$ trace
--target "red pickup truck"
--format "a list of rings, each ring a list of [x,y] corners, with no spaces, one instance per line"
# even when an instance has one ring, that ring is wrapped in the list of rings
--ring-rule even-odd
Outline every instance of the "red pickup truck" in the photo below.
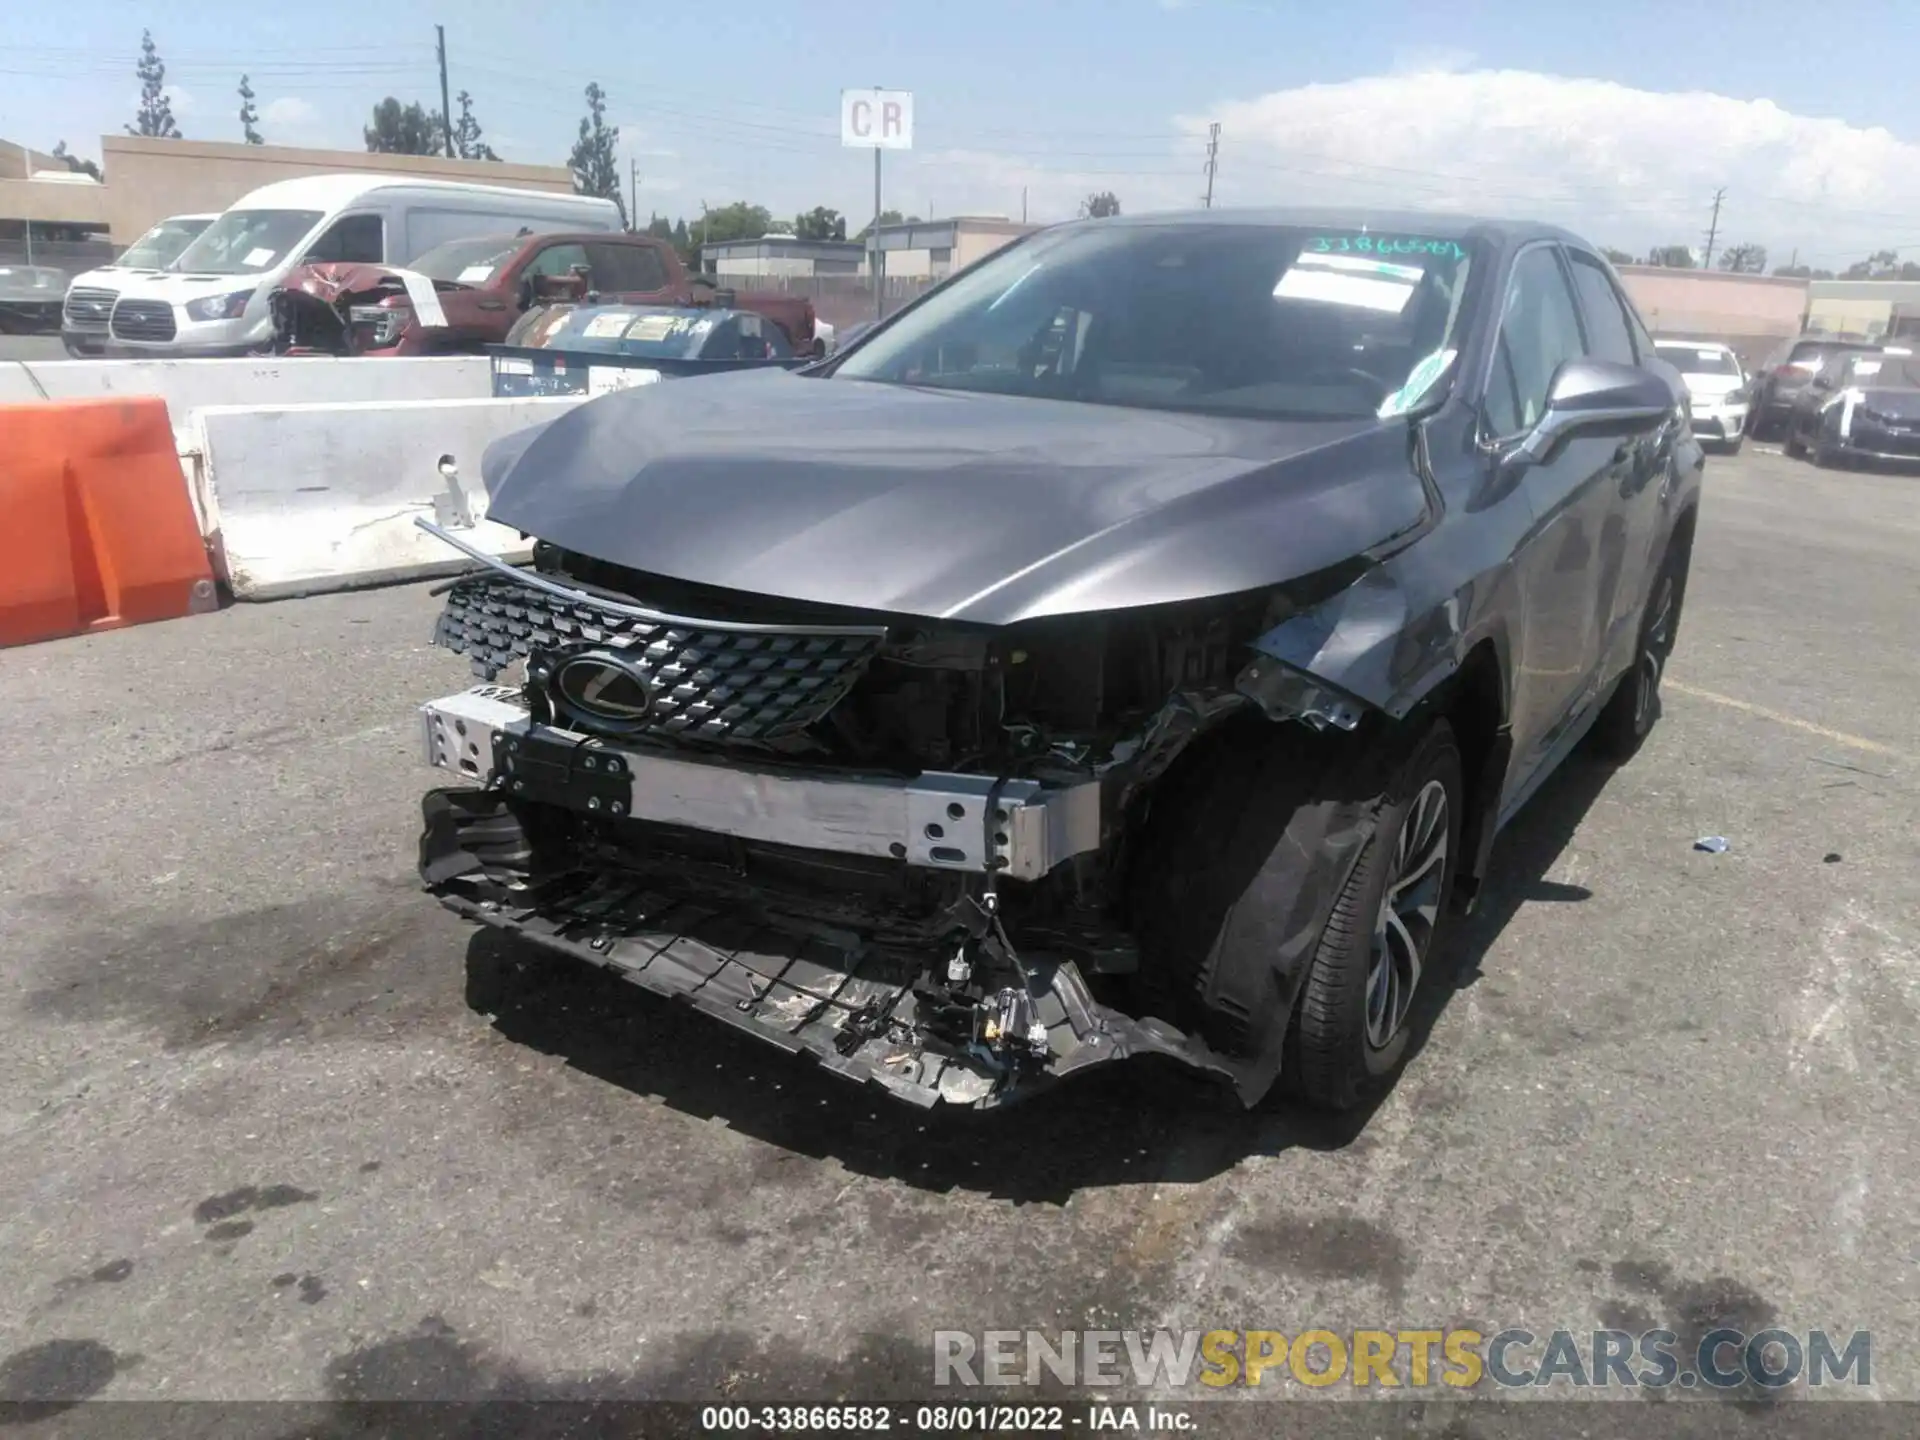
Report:
[[[690,274],[671,245],[647,235],[598,232],[491,235],[450,241],[426,252],[404,267],[357,263],[321,263],[293,269],[273,299],[277,352],[378,356],[473,352],[503,341],[524,312],[560,291],[626,303],[678,305],[717,303],[762,314],[786,332],[796,354],[811,355],[817,347],[812,301],[779,293],[724,292]]]

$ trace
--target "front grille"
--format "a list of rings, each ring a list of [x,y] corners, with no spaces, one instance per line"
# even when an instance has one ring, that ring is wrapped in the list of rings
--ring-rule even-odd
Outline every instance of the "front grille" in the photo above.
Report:
[[[436,624],[434,643],[468,657],[475,674],[490,681],[517,659],[595,645],[620,648],[647,677],[655,694],[646,729],[672,738],[759,745],[795,735],[824,717],[849,691],[876,655],[887,633],[882,626],[779,626],[673,616],[620,602],[561,596],[502,575],[484,574],[457,581]]]
[[[105,328],[110,320],[118,292],[107,289],[79,287],[70,291],[64,305],[64,318],[68,325]]]
[[[169,341],[176,337],[176,323],[173,308],[169,303],[160,301],[121,299],[112,311],[112,333],[116,338],[139,341]]]

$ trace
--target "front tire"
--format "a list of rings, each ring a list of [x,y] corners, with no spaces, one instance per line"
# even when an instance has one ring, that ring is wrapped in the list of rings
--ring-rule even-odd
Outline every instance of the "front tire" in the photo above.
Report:
[[[1288,1090],[1326,1109],[1350,1109],[1394,1072],[1405,1056],[1407,1021],[1455,880],[1464,803],[1460,754],[1448,723],[1435,719],[1421,732],[1371,723],[1355,734],[1315,733],[1303,726],[1248,717],[1205,739],[1155,786],[1130,871],[1131,917],[1141,956],[1133,987],[1137,1014],[1160,1017],[1278,1078]],[[1409,886],[1400,840],[1417,801],[1438,842],[1436,865]],[[1380,909],[1390,884],[1406,892],[1416,914],[1394,921]],[[1376,939],[1393,946],[1398,968],[1390,975],[1372,967]]]
[[[1314,948],[1295,1008],[1290,1043],[1292,1088],[1307,1103],[1337,1112],[1352,1109],[1393,1076],[1406,1058],[1415,1003],[1445,927],[1450,892],[1457,873],[1465,799],[1461,757],[1450,725],[1437,719],[1373,805],[1373,826]]]
[[[1790,425],[1783,444],[1784,453],[1791,458],[1804,459],[1807,455],[1807,446],[1796,425]]]

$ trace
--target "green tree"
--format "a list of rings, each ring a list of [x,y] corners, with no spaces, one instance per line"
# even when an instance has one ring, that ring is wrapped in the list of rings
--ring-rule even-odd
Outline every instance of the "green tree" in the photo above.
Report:
[[[644,233],[650,237],[659,239],[672,243],[674,236],[673,226],[670,221],[656,213],[652,213]]]
[[[1092,193],[1081,203],[1081,214],[1089,218],[1102,218],[1117,216],[1121,213],[1120,203],[1115,193],[1111,191]]]
[[[822,241],[844,241],[846,237],[846,219],[836,210],[821,206],[797,216],[794,223],[794,233],[799,239]]]
[[[1729,245],[1720,258],[1719,269],[1736,273],[1764,274],[1766,264],[1766,247],[1753,243]]]
[[[1686,269],[1697,268],[1691,249],[1683,245],[1669,245],[1652,248],[1648,253],[1647,264],[1667,268]]]
[[[577,139],[569,159],[576,193],[610,199],[618,206],[622,229],[626,228],[626,213],[616,152],[619,127],[605,124],[606,94],[597,82],[591,82],[585,91],[589,114],[580,121]]]
[[[500,157],[482,140],[482,128],[472,112],[472,96],[463,89],[458,95],[459,115],[454,125],[453,138],[457,158],[472,160],[499,161]]]
[[[772,214],[767,207],[742,201],[708,211],[703,218],[698,237],[702,244],[747,238],[757,238],[767,233],[773,226]]]
[[[243,74],[238,90],[241,103],[239,118],[242,125],[245,144],[259,145],[265,143],[257,128],[259,114],[254,104],[255,94],[251,89],[248,76]]]
[[[403,106],[396,98],[389,96],[373,107],[372,124],[362,128],[368,152],[419,155],[436,155],[444,152],[444,135],[440,117],[416,102]]]
[[[141,57],[136,68],[141,84],[141,99],[135,123],[124,128],[132,135],[165,138],[183,138],[171,110],[170,99],[165,90],[165,66],[159,56],[150,31],[143,31]]]
[[[1842,279],[1878,279],[1895,278],[1899,270],[1899,261],[1896,251],[1882,250],[1873,253],[1863,261],[1856,262],[1843,272]]]
[[[59,140],[51,152],[53,157],[62,161],[70,172],[85,174],[97,181],[103,180],[103,173],[98,165],[94,162],[82,159],[70,153],[64,140]]]
[[[1631,253],[1608,246],[1602,246],[1602,253],[1609,262],[1617,266],[1635,263]]]

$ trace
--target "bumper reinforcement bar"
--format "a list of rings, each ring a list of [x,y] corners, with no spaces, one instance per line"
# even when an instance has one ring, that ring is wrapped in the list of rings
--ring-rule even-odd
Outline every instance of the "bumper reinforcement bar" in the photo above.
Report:
[[[421,707],[426,760],[430,765],[479,781],[492,781],[517,796],[609,817],[648,820],[754,840],[845,854],[901,859],[914,866],[1036,881],[1065,860],[1100,847],[1101,787],[1094,779],[1068,786],[930,771],[911,778],[859,776],[713,762],[630,747],[534,722],[511,688],[481,685]]]

